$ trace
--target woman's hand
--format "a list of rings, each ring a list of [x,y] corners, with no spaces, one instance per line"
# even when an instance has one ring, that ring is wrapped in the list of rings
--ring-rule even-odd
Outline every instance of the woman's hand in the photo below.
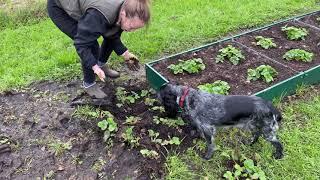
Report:
[[[139,60],[135,55],[131,53],[127,50],[126,52],[121,55],[124,57],[124,58],[127,65],[130,70],[136,71],[140,69]]]
[[[93,66],[92,69],[97,76],[98,74],[99,79],[104,82],[105,82],[105,74],[103,70],[97,65],[97,64]]]

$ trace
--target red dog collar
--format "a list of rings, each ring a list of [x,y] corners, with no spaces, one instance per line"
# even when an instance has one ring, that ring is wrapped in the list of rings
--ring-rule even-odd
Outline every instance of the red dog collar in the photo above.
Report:
[[[187,87],[184,89],[183,96],[180,97],[179,104],[180,108],[183,109],[184,105],[184,103],[185,99],[189,92],[189,87]]]

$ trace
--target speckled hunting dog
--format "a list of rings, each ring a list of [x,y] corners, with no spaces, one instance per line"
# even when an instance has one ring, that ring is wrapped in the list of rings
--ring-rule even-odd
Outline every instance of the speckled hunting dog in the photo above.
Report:
[[[271,102],[265,100],[259,97],[253,96],[228,96],[212,94],[190,88],[169,83],[160,88],[158,96],[166,111],[168,117],[176,117],[181,109],[181,116],[185,121],[190,121],[191,125],[195,126],[207,142],[207,151],[204,157],[206,159],[210,159],[214,152],[214,137],[217,127],[221,127],[230,126],[243,128],[249,130],[253,133],[253,138],[251,144],[255,143],[261,135],[275,147],[274,158],[279,159],[283,157],[283,147],[276,136],[276,131],[278,128],[278,124],[282,117],[280,112],[273,106]]]

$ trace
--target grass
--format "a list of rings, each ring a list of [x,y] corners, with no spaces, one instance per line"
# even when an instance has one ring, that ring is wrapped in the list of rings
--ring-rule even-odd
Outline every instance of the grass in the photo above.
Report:
[[[207,0],[187,0],[182,3],[178,0],[157,0],[153,2],[153,9],[152,22],[148,30],[142,30],[132,33],[124,33],[123,40],[129,49],[136,53],[144,63],[162,56],[166,54],[170,54],[194,47],[198,46],[207,42],[212,41],[231,31],[235,31],[241,28],[246,28],[269,23],[274,20],[301,12],[305,12],[313,10],[319,7],[316,0],[268,0],[264,1],[234,0],[215,1]],[[48,79],[62,80],[73,78],[80,78],[81,74],[79,59],[73,46],[73,42],[57,29],[49,19],[45,18],[44,20],[36,24],[30,24],[17,20],[17,24],[22,26],[15,28],[10,28],[10,26],[0,32],[2,39],[0,42],[0,92],[9,89],[28,85],[32,82]],[[119,67],[119,58],[113,55],[111,64]]]
[[[221,155],[231,149],[238,153],[255,160],[265,173],[268,179],[289,179],[320,179],[318,171],[320,164],[320,142],[318,139],[320,135],[318,128],[320,125],[320,96],[319,87],[316,89],[302,87],[297,93],[294,101],[282,102],[279,105],[282,110],[284,118],[278,135],[283,143],[285,150],[285,157],[280,160],[276,160],[271,157],[273,149],[270,144],[260,138],[259,142],[251,147],[240,142],[246,137],[241,132],[233,129],[229,131],[222,130],[218,133],[216,143],[219,147],[213,158],[209,161],[203,161],[195,151],[200,149],[203,153],[205,145],[202,141],[198,142],[195,146],[191,148],[184,154],[178,155],[174,154],[168,157],[166,166],[168,174],[168,179],[193,179],[197,178],[204,179],[220,179],[226,171],[226,158]]]
[[[4,30],[4,29],[8,28],[12,29],[17,28],[22,25],[26,25],[35,24],[39,22],[43,19],[47,17],[46,6],[46,0],[21,0],[17,1],[5,0],[0,0],[0,30]]]

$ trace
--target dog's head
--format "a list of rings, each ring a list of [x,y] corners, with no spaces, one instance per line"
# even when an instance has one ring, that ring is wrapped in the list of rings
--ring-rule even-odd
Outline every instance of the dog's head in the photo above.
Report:
[[[167,116],[173,118],[177,116],[179,109],[179,105],[177,102],[177,97],[180,96],[181,96],[181,87],[177,85],[171,84],[173,83],[169,83],[161,87],[158,93],[158,97],[163,106],[164,106],[166,113]]]

